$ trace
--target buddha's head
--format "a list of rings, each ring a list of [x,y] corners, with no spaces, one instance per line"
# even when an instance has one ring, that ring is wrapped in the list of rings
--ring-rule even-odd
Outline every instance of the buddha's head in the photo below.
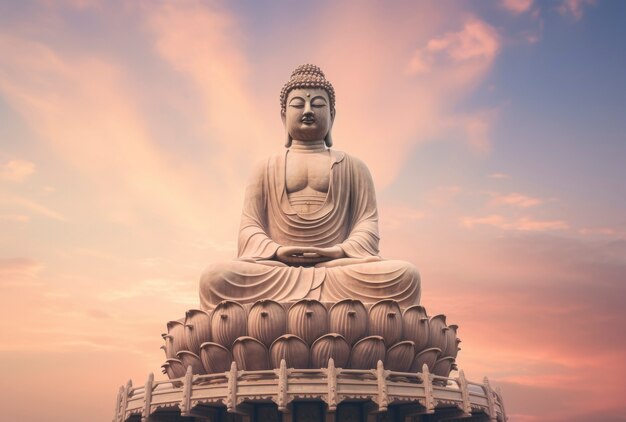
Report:
[[[281,115],[287,136],[286,147],[290,146],[293,139],[304,141],[314,141],[323,139],[327,147],[332,146],[331,130],[335,115],[335,94],[332,86],[319,67],[309,64],[299,66],[293,71],[289,80],[282,88],[280,97],[281,105]]]

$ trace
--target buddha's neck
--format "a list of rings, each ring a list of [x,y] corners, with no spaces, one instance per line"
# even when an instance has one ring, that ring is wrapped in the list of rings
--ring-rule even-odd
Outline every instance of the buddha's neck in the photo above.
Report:
[[[314,153],[326,151],[325,142],[324,140],[310,141],[300,141],[294,139],[291,145],[290,150],[297,153]]]

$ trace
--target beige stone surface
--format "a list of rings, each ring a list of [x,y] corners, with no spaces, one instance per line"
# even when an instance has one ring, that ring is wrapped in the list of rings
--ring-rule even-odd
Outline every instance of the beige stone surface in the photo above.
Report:
[[[382,259],[379,254],[378,215],[374,185],[368,169],[359,159],[333,149],[331,131],[335,116],[335,91],[318,67],[305,65],[296,68],[281,94],[281,113],[286,133],[286,150],[261,162],[253,171],[246,189],[239,234],[237,260],[211,264],[200,279],[200,299],[203,310],[211,309],[224,300],[235,300],[241,303],[249,303],[262,299],[288,301],[306,298],[335,302],[344,299],[358,299],[365,303],[374,303],[381,299],[393,299],[404,307],[418,304],[420,297],[420,279],[416,268],[408,262]]]
[[[187,312],[185,321],[194,328],[183,330],[181,320],[168,322],[169,334],[164,336],[166,362],[162,369],[171,378],[180,377],[185,368],[190,365],[194,374],[213,374],[227,371],[234,360],[240,369],[249,370],[275,369],[283,358],[290,368],[312,369],[324,367],[332,357],[337,367],[359,369],[374,369],[380,359],[389,370],[417,372],[425,365],[433,371],[438,362],[437,373],[446,376],[455,365],[459,342],[456,325],[446,325],[444,315],[437,315],[429,319],[424,306],[403,308],[395,301],[385,299],[373,304],[365,304],[357,300],[343,300],[339,302],[321,302],[314,299],[303,299],[295,302],[278,302],[270,300],[261,300],[251,304],[240,304],[234,301],[223,301],[214,310],[206,311],[191,310]],[[197,351],[194,345],[195,341],[202,342]],[[197,336],[196,340],[191,341],[191,336]]]

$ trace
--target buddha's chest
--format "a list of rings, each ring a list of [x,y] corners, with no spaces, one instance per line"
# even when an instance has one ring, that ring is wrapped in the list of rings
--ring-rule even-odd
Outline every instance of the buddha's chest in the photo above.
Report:
[[[312,154],[296,154],[287,155],[285,180],[286,178],[286,189],[288,194],[311,190],[316,192],[327,193],[329,189],[330,181],[330,157],[328,153]]]

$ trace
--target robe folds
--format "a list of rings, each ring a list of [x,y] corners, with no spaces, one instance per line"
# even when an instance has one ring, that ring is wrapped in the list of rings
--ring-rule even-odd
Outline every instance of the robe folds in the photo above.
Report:
[[[384,260],[379,257],[378,216],[374,186],[369,170],[361,161],[342,152],[330,150],[330,180],[328,193],[322,206],[310,213],[298,213],[291,207],[285,187],[285,174],[287,151],[283,154],[274,155],[255,169],[250,179],[246,190],[238,241],[238,260],[210,265],[200,279],[200,300],[203,309],[211,309],[222,300],[235,300],[241,303],[249,303],[261,299],[288,301],[309,298],[332,302],[347,298],[358,299],[368,304],[384,299],[394,299],[404,307],[419,303],[420,293],[420,280],[418,272],[412,264],[395,260]],[[276,260],[276,252],[280,246],[306,246],[329,247],[339,245],[349,259],[341,259],[318,264],[311,267],[289,266]]]

